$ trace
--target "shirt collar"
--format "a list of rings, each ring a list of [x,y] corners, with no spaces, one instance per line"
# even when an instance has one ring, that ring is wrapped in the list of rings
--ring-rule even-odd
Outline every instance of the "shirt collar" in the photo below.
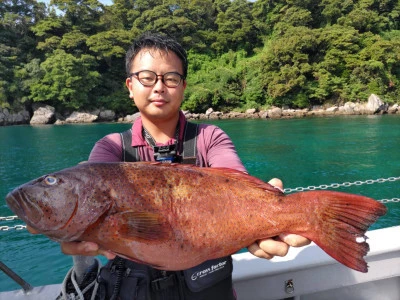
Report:
[[[132,142],[131,146],[133,147],[142,146],[147,146],[147,143],[144,138],[142,134],[143,126],[141,117],[138,117],[134,122],[132,126]],[[182,111],[179,111],[179,140],[182,141],[183,139],[186,122],[186,118]],[[175,139],[176,138],[172,138],[164,145],[169,145],[174,143]]]

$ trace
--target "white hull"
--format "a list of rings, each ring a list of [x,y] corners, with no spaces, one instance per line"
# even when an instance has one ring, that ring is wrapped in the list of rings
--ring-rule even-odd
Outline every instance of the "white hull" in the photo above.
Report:
[[[234,262],[234,268],[233,277],[235,289],[239,300],[280,299],[291,297],[303,300],[328,300],[332,299],[351,300],[400,300],[400,226],[397,226],[368,232],[370,251],[366,257],[369,267],[368,273],[361,273],[350,269],[336,262],[315,245],[311,245],[297,249],[292,248],[287,256],[283,258],[275,258],[271,261],[256,258],[249,253],[237,254],[233,256]],[[31,292],[25,295],[22,290],[0,293],[0,300],[12,300],[16,299],[37,300],[41,299],[45,300],[54,299],[59,293],[61,285],[50,285],[36,288]],[[292,288],[288,287],[288,282],[292,283]]]

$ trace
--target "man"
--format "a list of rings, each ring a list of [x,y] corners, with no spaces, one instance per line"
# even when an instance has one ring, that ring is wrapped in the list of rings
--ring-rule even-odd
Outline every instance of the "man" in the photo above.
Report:
[[[129,95],[139,110],[141,117],[134,122],[129,138],[130,145],[126,145],[124,139],[117,133],[108,135],[95,144],[88,161],[100,161],[113,162],[126,160],[125,153],[130,149],[135,149],[136,156],[133,160],[149,161],[160,160],[174,162],[181,160],[184,152],[184,135],[187,122],[180,108],[184,95],[188,64],[185,50],[174,40],[161,34],[145,34],[137,39],[128,51],[126,57],[126,68],[127,74],[126,85],[129,91]],[[167,299],[235,299],[232,283],[231,268],[227,268],[194,286],[186,276],[192,270],[184,270],[180,272],[162,272],[149,267],[117,258],[105,249],[99,249],[97,244],[86,242],[74,242],[61,244],[63,253],[71,255],[96,255],[101,254],[112,260],[100,271],[100,286],[98,298],[103,299]],[[227,135],[217,126],[202,124],[196,128],[196,165],[203,167],[226,167],[245,172],[246,171],[237,154],[233,144]],[[310,242],[305,238],[290,234],[256,242],[248,247],[249,252],[258,257],[270,259],[276,255],[285,256],[290,246],[303,246]],[[118,270],[129,277],[136,271],[140,270],[140,275],[132,276],[132,280],[124,279],[121,274],[117,279]],[[280,180],[274,178],[270,183],[282,189],[282,184]],[[160,158],[158,150],[161,145],[168,153]],[[221,258],[226,266],[231,265],[231,257]],[[198,270],[206,268],[206,262],[197,268]]]

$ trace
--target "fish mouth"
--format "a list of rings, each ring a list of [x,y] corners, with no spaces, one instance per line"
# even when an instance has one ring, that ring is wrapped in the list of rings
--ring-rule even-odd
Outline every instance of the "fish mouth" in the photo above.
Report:
[[[9,193],[6,197],[6,202],[10,209],[21,219],[27,224],[35,228],[36,228],[35,224],[37,224],[42,218],[42,210],[36,204],[29,200],[29,198],[23,191],[17,190]]]

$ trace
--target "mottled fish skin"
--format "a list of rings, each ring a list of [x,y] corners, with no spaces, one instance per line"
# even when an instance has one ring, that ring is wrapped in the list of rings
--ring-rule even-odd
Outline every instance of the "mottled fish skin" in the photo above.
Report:
[[[231,169],[215,168],[201,168],[185,165],[142,162],[134,163],[116,163],[86,163],[38,178],[19,187],[7,195],[6,200],[12,210],[36,231],[56,241],[90,241],[98,243],[102,247],[129,258],[164,270],[180,270],[195,266],[204,261],[234,253],[260,239],[272,237],[284,232],[300,234],[312,240],[330,255],[350,268],[367,273],[367,265],[363,258],[368,253],[368,243],[356,241],[358,237],[363,237],[369,226],[386,213],[386,207],[373,199],[357,195],[327,191],[315,191],[284,195],[281,191],[254,177]]]

